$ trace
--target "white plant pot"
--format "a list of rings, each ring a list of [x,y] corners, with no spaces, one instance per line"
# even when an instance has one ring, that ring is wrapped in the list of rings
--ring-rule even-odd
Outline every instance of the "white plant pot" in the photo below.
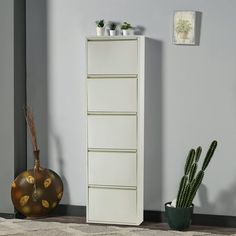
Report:
[[[97,36],[104,36],[105,34],[105,28],[103,27],[96,27]]]
[[[110,31],[110,36],[115,36],[116,34],[116,30],[110,30],[109,33]]]
[[[122,32],[123,36],[128,36],[129,34],[129,28],[128,30],[124,30],[123,28]]]

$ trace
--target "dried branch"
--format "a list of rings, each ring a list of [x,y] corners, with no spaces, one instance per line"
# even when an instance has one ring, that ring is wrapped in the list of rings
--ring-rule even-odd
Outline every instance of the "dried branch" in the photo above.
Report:
[[[39,149],[37,142],[36,129],[36,128],[33,115],[32,109],[31,107],[27,105],[28,106],[24,107],[24,111],[26,122],[30,132],[32,145],[33,147],[33,151],[38,151]]]

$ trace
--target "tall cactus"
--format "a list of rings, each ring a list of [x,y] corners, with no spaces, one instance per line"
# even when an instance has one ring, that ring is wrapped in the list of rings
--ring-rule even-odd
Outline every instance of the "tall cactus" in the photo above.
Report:
[[[189,181],[191,184],[194,179],[197,169],[197,163],[196,162],[192,164],[189,175]]]
[[[196,150],[195,161],[197,163],[199,161],[201,153],[202,153],[202,149],[200,145]]]
[[[201,152],[202,152],[202,148],[200,146],[196,149],[194,163],[192,165],[190,169],[189,176],[189,182],[192,182],[194,180],[195,176],[195,175],[197,171],[198,164],[197,164],[200,158]]]
[[[184,194],[186,191],[185,189],[188,182],[188,175],[191,168],[192,162],[193,164],[195,154],[195,150],[193,149],[191,149],[187,157],[185,165],[185,171],[184,169],[185,174],[182,178],[180,184],[178,193],[177,198],[177,207],[181,207],[184,201]]]
[[[192,202],[195,196],[197,191],[201,184],[204,176],[204,171],[200,170],[197,175],[193,182],[192,181],[191,186],[189,194],[185,199],[185,205],[183,206],[188,207],[192,204]]]
[[[213,141],[211,144],[211,145],[207,153],[204,161],[202,167],[203,172],[207,167],[212,157],[217,146],[217,141]]]
[[[191,190],[191,183],[190,182],[188,183],[187,184],[184,190],[182,198],[180,203],[180,207],[185,207],[186,202],[185,198],[186,200],[190,194]]]
[[[192,164],[194,160],[195,152],[194,148],[193,150],[192,148],[189,152],[189,153],[186,160],[185,167],[185,171],[184,169],[185,175],[188,175]]]
[[[181,180],[178,192],[177,199],[176,207],[180,207],[181,208],[190,206],[197,192],[197,191],[201,184],[204,176],[205,171],[210,162],[215,150],[217,146],[217,141],[214,140],[211,144],[209,148],[205,158],[201,169],[195,177],[195,175],[197,172],[197,164],[200,158],[201,153],[203,149],[199,146],[196,150],[192,149],[190,150],[186,160],[184,171],[184,175]]]
[[[183,200],[183,196],[184,190],[187,184],[188,180],[188,176],[186,175],[184,175],[181,180],[178,193],[177,197],[177,201],[176,206],[179,207],[180,207]]]

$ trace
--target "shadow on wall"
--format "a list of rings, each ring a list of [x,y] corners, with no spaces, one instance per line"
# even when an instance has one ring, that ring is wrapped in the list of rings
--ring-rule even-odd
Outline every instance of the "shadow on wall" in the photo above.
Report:
[[[235,215],[236,209],[236,181],[227,189],[222,191],[217,198],[217,202],[219,202],[219,206],[217,207],[220,207],[220,211],[228,212],[232,215]]]
[[[142,26],[138,25],[134,27],[134,34],[137,35],[144,35],[146,30],[146,28]]]
[[[236,209],[236,181],[235,183],[231,185],[228,189],[222,191],[216,198],[216,203],[212,203],[209,201],[208,192],[206,185],[202,184],[199,189],[198,193],[200,204],[200,206],[195,206],[196,212],[209,212],[210,214],[214,214],[218,212],[227,212],[227,215],[235,215]]]
[[[145,79],[145,124],[144,147],[144,206],[145,210],[161,210],[162,204],[162,185],[163,181],[162,152],[163,135],[162,126],[163,128],[162,119],[162,103],[163,105],[162,98],[163,100],[162,91],[162,42],[154,39],[146,38],[146,43],[145,50],[146,52],[145,63],[146,74]]]
[[[202,16],[202,12],[197,11],[196,14],[196,40],[195,38],[196,42],[196,46],[199,46],[200,44],[201,32]]]
[[[63,194],[63,201],[67,203],[68,204],[70,204],[70,196],[69,192],[68,183],[65,177],[64,172],[65,163],[63,159],[63,155],[62,144],[59,137],[55,135],[53,138],[53,139],[55,142],[55,147],[57,151],[56,159],[58,162],[59,169],[59,173],[58,173],[62,180],[64,189]]]
[[[47,16],[48,0],[28,0],[26,6],[27,6],[26,13],[26,18],[31,19],[26,21],[27,33],[26,32],[27,42],[27,103],[32,106],[36,124],[39,147],[40,147],[40,156],[42,167],[48,168],[50,156],[49,155],[49,133],[51,134],[49,127],[49,103],[48,99],[49,95],[48,65],[48,27]],[[62,145],[59,137],[55,135],[51,137],[55,143],[56,151],[57,149],[56,161],[58,161],[59,170],[57,174],[62,178],[64,188],[63,201],[69,204],[70,202],[70,198],[67,181],[64,175],[64,170],[65,164],[63,160],[63,154]],[[27,160],[28,168],[32,168],[34,159],[32,149],[30,138],[28,136]]]
[[[200,206],[195,206],[196,212],[202,212],[202,209],[204,209],[204,211],[209,212],[212,214],[215,211],[216,205],[212,203],[210,203],[208,195],[208,193],[206,185],[202,184],[201,185],[199,188],[198,193],[200,204]]]
[[[47,65],[48,61],[47,54],[48,47],[47,42],[47,0],[41,0],[39,1],[33,0],[31,1],[27,1],[26,8],[26,18],[30,19],[32,20],[26,20],[26,39],[27,43],[26,48],[27,62],[27,102],[32,108],[35,119],[38,139],[38,143],[40,148],[40,155],[41,163],[43,167],[48,167],[48,90],[48,70]],[[32,168],[34,159],[33,154],[32,147],[30,139],[28,134],[27,143],[27,162],[28,168]]]

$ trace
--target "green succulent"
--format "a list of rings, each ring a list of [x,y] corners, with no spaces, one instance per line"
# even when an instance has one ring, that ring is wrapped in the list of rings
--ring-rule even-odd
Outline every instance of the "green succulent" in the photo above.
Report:
[[[103,28],[105,24],[104,23],[104,19],[100,20],[98,20],[95,22],[97,26],[98,27]]]
[[[110,24],[110,30],[115,30],[117,26],[117,24],[113,22],[113,23]]]
[[[129,22],[124,22],[121,26],[122,31],[123,30],[127,30],[131,28],[132,28],[131,24],[127,23]]]

